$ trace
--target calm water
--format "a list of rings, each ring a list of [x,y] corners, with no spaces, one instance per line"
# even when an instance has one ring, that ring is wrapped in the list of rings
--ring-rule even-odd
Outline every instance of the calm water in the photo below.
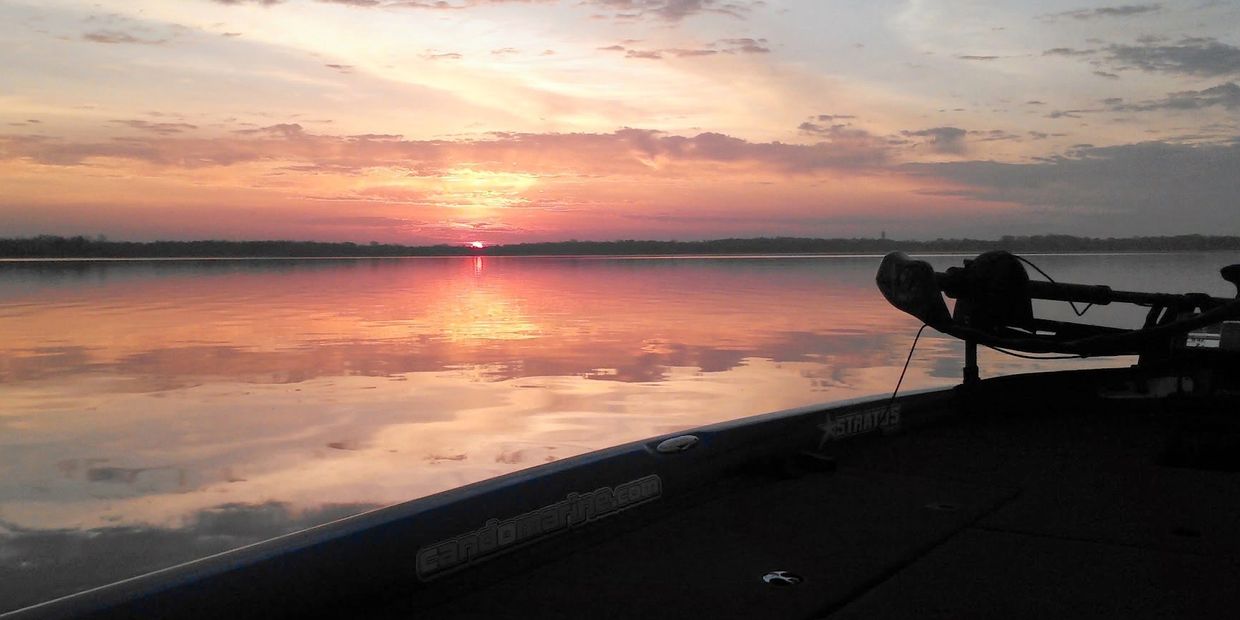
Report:
[[[872,284],[878,257],[802,258],[549,259],[507,258],[0,263],[0,611],[488,477],[643,437],[788,407],[891,391],[919,323],[887,306]],[[1234,295],[1216,271],[1240,255],[1035,256],[1056,279],[1133,289]],[[930,332],[923,336],[904,384],[909,389],[956,383],[962,346]],[[1124,363],[1129,359],[1037,363],[982,351],[983,375]],[[1139,320],[1140,314],[1097,308],[1088,317],[1116,325]],[[937,268],[959,263],[961,257],[934,257]],[[1053,307],[1052,316],[1068,319],[1065,308]]]

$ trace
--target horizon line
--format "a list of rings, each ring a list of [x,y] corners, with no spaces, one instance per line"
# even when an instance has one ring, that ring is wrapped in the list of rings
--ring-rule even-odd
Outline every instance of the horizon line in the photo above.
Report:
[[[883,236],[877,237],[819,237],[783,236],[722,237],[690,240],[672,239],[566,239],[547,241],[524,241],[513,243],[487,242],[483,240],[445,241],[421,244],[369,241],[365,242],[304,239],[222,239],[216,238],[140,240],[116,239],[104,236],[42,234],[18,237],[0,237],[0,243],[25,242],[45,240],[95,244],[193,244],[198,243],[243,244],[266,243],[337,245],[354,247],[453,248],[481,250],[536,245],[597,244],[704,244],[724,242],[783,241],[818,242],[866,242],[928,244],[950,242],[981,242],[988,243],[1058,239],[1064,240],[1104,242],[1181,239],[1240,240],[1240,235],[1215,235],[1199,233],[1188,233],[1161,235],[1135,235],[1116,237],[1085,236],[1062,233],[1041,233],[1018,235],[1006,234],[991,238],[975,237],[896,238]],[[483,242],[483,247],[474,246]]]

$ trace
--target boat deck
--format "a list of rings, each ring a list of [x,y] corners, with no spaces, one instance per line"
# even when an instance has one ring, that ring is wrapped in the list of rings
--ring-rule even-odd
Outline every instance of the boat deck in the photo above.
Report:
[[[828,450],[836,469],[791,476],[757,470],[740,473],[704,488],[656,518],[622,515],[614,519],[611,534],[567,532],[541,556],[511,559],[527,565],[518,575],[497,581],[484,569],[455,579],[458,594],[427,609],[425,600],[405,601],[399,594],[369,613],[374,618],[858,618],[1235,617],[1240,601],[1240,474],[1192,465],[1167,466],[1169,414],[1163,404],[1122,403],[1071,407],[1050,405],[1015,381],[986,382],[971,403],[997,403],[935,421],[897,435],[864,437]],[[767,584],[762,576],[781,569],[804,579],[796,585]],[[1208,428],[1197,436],[1208,443],[1219,434]],[[1198,445],[1189,429],[1189,452]]]

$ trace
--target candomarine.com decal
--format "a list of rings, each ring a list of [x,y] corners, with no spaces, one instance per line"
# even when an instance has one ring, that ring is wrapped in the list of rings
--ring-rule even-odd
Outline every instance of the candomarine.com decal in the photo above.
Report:
[[[820,427],[824,432],[821,443],[879,430],[897,428],[900,423],[900,405],[895,405],[888,407],[885,405],[876,407],[843,413],[836,413],[830,414],[826,422]]]
[[[495,555],[552,534],[574,528],[656,499],[662,495],[662,482],[660,476],[652,474],[614,487],[602,487],[587,493],[569,493],[564,500],[503,520],[496,518],[487,520],[481,528],[450,539],[431,544],[419,550],[416,557],[416,569],[418,577],[423,580],[486,560]]]

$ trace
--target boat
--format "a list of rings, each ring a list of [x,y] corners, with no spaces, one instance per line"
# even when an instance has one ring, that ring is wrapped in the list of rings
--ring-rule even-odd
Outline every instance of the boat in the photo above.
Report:
[[[355,618],[586,618],[1233,617],[1240,604],[1240,331],[1240,298],[1118,291],[1105,287],[1031,280],[1026,258],[991,251],[943,273],[898,252],[885,257],[875,278],[884,297],[928,326],[966,341],[960,385],[780,411],[604,449],[366,513],[5,614],[3,618],[212,618],[333,616]],[[1137,355],[1134,366],[979,378],[978,346],[1024,355],[1055,356]],[[1036,318],[1034,299],[1090,304],[1130,303],[1149,308],[1144,325],[1125,329]],[[1223,278],[1240,285],[1240,264],[1222,268]]]

